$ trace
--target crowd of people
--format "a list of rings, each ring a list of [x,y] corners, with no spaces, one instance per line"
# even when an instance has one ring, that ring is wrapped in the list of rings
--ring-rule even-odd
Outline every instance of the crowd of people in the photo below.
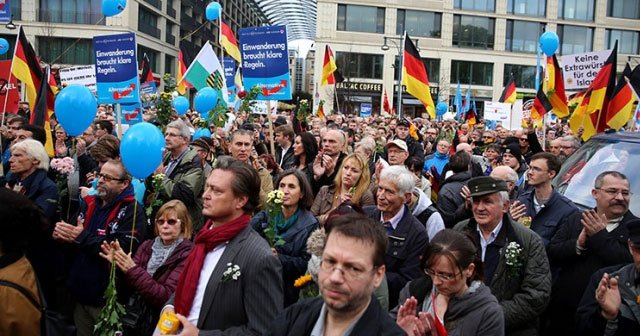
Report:
[[[41,305],[46,301],[49,307],[72,320],[79,336],[92,335],[104,305],[112,264],[117,268],[118,299],[127,309],[121,319],[124,335],[152,335],[161,314],[175,313],[180,323],[179,335],[640,335],[640,220],[628,209],[632,195],[629,178],[617,170],[599,172],[590,190],[596,206],[584,211],[554,188],[552,181],[583,141],[559,120],[541,130],[525,120],[524,129],[514,130],[481,121],[474,126],[454,120],[400,119],[390,116],[357,117],[334,114],[322,119],[310,115],[304,121],[286,111],[270,118],[238,112],[224,127],[210,126],[211,136],[193,138],[196,113],[187,113],[162,126],[166,145],[161,164],[147,179],[133,179],[120,159],[120,141],[112,108],[99,105],[94,123],[81,135],[72,139],[52,117],[53,158],[46,152],[46,131],[16,114],[4,114],[2,134],[2,170],[0,198],[0,335],[40,335]],[[307,275],[317,292],[310,297],[298,282]],[[279,211],[271,208],[273,190],[282,193]],[[153,123],[152,113],[144,117]]]

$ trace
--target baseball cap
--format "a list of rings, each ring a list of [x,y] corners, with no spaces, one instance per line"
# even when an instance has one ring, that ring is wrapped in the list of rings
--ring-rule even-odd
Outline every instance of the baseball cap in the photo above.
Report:
[[[388,148],[393,145],[394,146],[395,146],[406,152],[408,152],[408,147],[405,141],[400,139],[395,139],[387,143],[386,148]]]

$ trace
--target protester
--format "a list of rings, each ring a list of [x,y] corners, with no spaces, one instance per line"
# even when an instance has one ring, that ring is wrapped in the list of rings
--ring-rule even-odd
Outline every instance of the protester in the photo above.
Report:
[[[477,248],[467,236],[454,230],[446,229],[437,234],[429,243],[421,258],[421,266],[425,275],[408,283],[400,293],[400,304],[390,313],[396,316],[397,323],[409,335],[427,335],[436,334],[441,335],[442,330],[448,335],[505,335],[504,316],[500,306],[488,287],[483,282],[483,265],[477,254]]]
[[[311,181],[314,193],[317,193],[322,186],[329,185],[333,183],[338,172],[339,167],[341,167],[346,155],[343,151],[344,151],[346,143],[346,136],[341,130],[328,130],[322,139],[322,147],[314,161],[310,163],[313,173],[313,177]]]
[[[318,153],[318,146],[316,141],[313,135],[305,132],[300,134],[296,136],[293,146],[294,160],[294,166],[305,173],[310,181],[313,176],[313,170],[311,169],[309,164],[314,161],[316,156]]]
[[[313,201],[313,193],[305,175],[294,167],[280,174],[275,183],[277,189],[283,193],[282,212],[277,213],[274,224],[270,215],[266,209],[258,213],[251,219],[251,227],[264,237],[266,237],[265,229],[275,230],[275,236],[283,240],[281,245],[272,246],[272,252],[280,261],[283,270],[284,306],[288,307],[299,299],[299,290],[294,287],[294,281],[305,273],[310,256],[306,249],[306,242],[312,232],[318,228],[318,221],[309,209]]]
[[[375,222],[360,215],[352,214],[333,218],[327,225],[327,236],[321,259],[318,281],[321,297],[300,302],[286,309],[273,323],[267,335],[404,335],[404,333],[381,307],[373,296],[374,288],[380,286],[385,273],[385,251],[387,247],[387,239],[383,229]]]
[[[285,125],[281,125],[275,129],[275,140],[279,146],[276,147],[275,160],[276,162],[283,171],[295,166],[294,151],[292,145],[296,136],[293,130],[290,126]]]

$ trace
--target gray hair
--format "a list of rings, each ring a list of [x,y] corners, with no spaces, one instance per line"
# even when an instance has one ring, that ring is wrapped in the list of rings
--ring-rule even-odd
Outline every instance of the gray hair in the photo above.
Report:
[[[498,191],[497,193],[500,197],[500,198],[503,203],[507,202],[511,202],[510,201],[509,193],[506,191]],[[475,197],[472,196],[472,201]]]
[[[616,171],[604,171],[597,176],[595,180],[594,187],[597,188],[601,188],[603,183],[603,181],[606,176],[612,176],[623,180],[628,181],[628,179],[626,175],[620,172]]]
[[[370,156],[374,153],[375,149],[376,146],[375,141],[371,136],[367,136],[363,138],[362,138],[360,142],[356,143],[355,148],[362,147],[367,154],[369,156]]]
[[[49,167],[49,158],[43,144],[38,141],[31,139],[26,139],[22,141],[15,144],[11,147],[11,152],[16,152],[14,151],[20,150],[24,151],[29,158],[34,159],[39,161],[37,168],[42,170],[48,171]]]
[[[171,122],[167,125],[167,128],[173,128],[178,130],[180,134],[180,136],[186,139],[189,141],[191,137],[191,133],[188,127],[185,122],[184,122],[180,119],[178,119]]]
[[[385,179],[389,179],[393,181],[401,194],[411,193],[415,186],[415,178],[414,174],[409,171],[405,166],[397,165],[393,165],[383,169],[380,175],[380,180]]]
[[[575,137],[571,135],[567,135],[560,138],[561,142],[562,141],[570,142],[573,148],[577,149],[580,148],[581,144],[579,140]]]
[[[505,173],[506,173],[507,182],[517,183],[518,179],[518,174],[511,167],[507,166],[499,166],[495,168],[494,169],[490,175],[493,177],[495,176],[494,173],[495,172],[499,170],[501,170]]]

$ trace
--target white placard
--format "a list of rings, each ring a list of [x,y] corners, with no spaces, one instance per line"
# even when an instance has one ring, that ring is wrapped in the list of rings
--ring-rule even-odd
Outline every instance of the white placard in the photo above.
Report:
[[[60,80],[63,85],[76,84],[80,84],[85,86],[91,90],[95,95],[96,91],[96,80],[95,65],[91,65],[79,66],[60,69],[59,72]]]
[[[612,50],[604,50],[600,51],[569,55],[565,55],[561,57],[561,62],[566,90],[579,90],[586,89],[595,78],[604,63],[610,55]]]
[[[485,102],[484,109],[484,116],[485,120],[490,120],[500,122],[504,127],[509,127],[511,123],[511,104],[506,103],[494,102]]]
[[[520,129],[522,128],[523,110],[523,103],[522,99],[516,99],[512,106],[511,117],[511,121],[509,125],[507,126],[509,130],[515,130]]]

